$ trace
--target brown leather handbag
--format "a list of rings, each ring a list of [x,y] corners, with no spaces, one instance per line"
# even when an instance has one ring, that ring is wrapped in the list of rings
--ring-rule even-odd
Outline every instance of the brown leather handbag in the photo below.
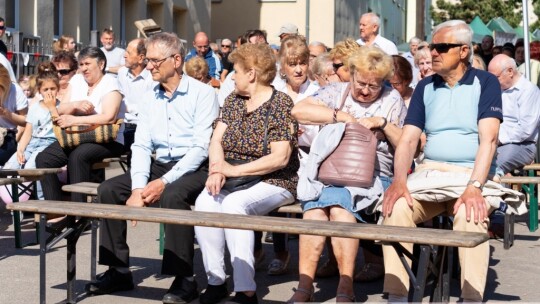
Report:
[[[323,183],[335,186],[347,186],[365,188],[371,187],[373,183],[373,176],[375,167],[376,155],[377,139],[374,133],[370,130],[358,123],[347,123],[343,136],[337,148],[324,160],[320,166],[318,176],[318,180]],[[349,91],[349,87],[344,94],[340,110],[342,109]]]

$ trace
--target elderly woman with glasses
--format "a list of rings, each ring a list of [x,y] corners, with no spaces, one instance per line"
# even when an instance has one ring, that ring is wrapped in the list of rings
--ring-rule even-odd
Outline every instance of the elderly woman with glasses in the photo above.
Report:
[[[393,174],[393,149],[397,144],[402,131],[401,129],[406,113],[406,108],[402,99],[397,91],[384,85],[385,80],[391,79],[393,68],[392,58],[376,47],[364,46],[350,56],[347,61],[350,81],[346,83],[334,83],[322,88],[312,96],[296,104],[292,111],[293,117],[303,124],[325,125],[339,122],[348,123],[359,123],[374,132],[378,140],[376,152],[377,156],[374,174],[382,183],[383,189],[390,185]],[[353,197],[347,188],[327,185],[317,199],[310,201],[303,201],[304,218],[314,220],[351,222],[364,221],[362,211],[355,206],[358,197]],[[313,282],[318,260],[322,252],[325,237],[306,235],[300,235],[300,245],[299,272],[300,276],[299,285],[289,302],[303,302],[313,300]],[[359,241],[355,239],[332,238],[333,249],[338,262],[340,277],[336,295],[336,302],[353,302],[355,298],[353,290],[353,273]]]

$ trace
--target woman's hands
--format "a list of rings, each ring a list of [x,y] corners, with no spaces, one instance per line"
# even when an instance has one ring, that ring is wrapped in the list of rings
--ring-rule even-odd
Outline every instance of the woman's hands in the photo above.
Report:
[[[212,173],[214,174],[210,174],[206,182],[206,187],[207,191],[211,193],[214,196],[219,194],[224,184],[225,184],[226,178],[223,174],[219,173]]]
[[[56,120],[57,125],[63,128],[69,127],[75,125],[75,116],[71,115],[60,115]]]
[[[26,161],[24,154],[24,150],[20,151],[22,150],[17,150],[16,155],[17,155],[17,159],[20,165],[23,165]]]
[[[79,101],[75,103],[75,109],[77,114],[82,115],[88,115],[93,114],[95,113],[95,109],[93,104],[90,102],[85,100],[83,101]]]

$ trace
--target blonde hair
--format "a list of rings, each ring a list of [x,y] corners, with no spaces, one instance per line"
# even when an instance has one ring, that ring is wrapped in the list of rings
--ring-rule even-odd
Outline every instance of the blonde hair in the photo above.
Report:
[[[371,46],[363,46],[349,57],[348,64],[351,76],[356,72],[363,74],[373,74],[377,77],[383,79],[388,79],[392,77],[394,67],[392,58],[381,50],[380,48]]]
[[[0,98],[0,104],[3,106],[9,93],[11,82],[10,76],[8,70],[2,65],[0,65],[0,89],[1,93]]]
[[[244,69],[248,70],[253,68],[257,74],[257,82],[267,85],[270,85],[276,76],[276,61],[271,48],[266,44],[255,44],[245,43],[235,50],[229,55],[229,60],[234,64],[238,64]]]
[[[344,40],[337,42],[334,47],[329,53],[330,57],[330,60],[340,60],[344,64],[344,68],[348,71],[348,60],[351,55],[357,51],[361,49],[361,47],[353,38],[348,38]]]
[[[205,78],[208,74],[209,68],[207,63],[203,58],[196,56],[186,62],[185,67],[186,74],[198,80]]]
[[[66,35],[62,35],[57,41],[53,43],[53,50],[54,54],[56,54],[62,51],[67,51],[65,48],[67,44],[68,44],[70,40],[74,40],[74,37],[72,36]]]
[[[418,65],[420,60],[423,59],[431,59],[432,57],[429,48],[423,48],[418,50],[414,56],[414,62],[417,67]]]
[[[282,67],[289,63],[297,63],[295,62],[308,63],[309,61],[309,49],[305,37],[298,35],[290,35],[283,40],[278,54],[281,66]]]

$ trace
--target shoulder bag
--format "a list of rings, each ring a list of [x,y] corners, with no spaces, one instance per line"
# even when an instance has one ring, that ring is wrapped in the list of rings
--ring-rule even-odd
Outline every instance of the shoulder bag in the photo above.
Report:
[[[342,139],[337,147],[320,165],[318,176],[318,180],[323,183],[336,186],[345,186],[365,188],[371,187],[373,183],[373,176],[375,167],[377,140],[375,134],[370,130],[358,123],[347,123]],[[341,110],[350,91],[350,85],[346,90],[342,99]]]
[[[72,149],[84,143],[95,143],[102,144],[112,142],[116,140],[120,128],[123,122],[123,119],[118,119],[117,121],[111,124],[97,124],[85,126],[75,126],[64,128],[62,128],[53,121],[53,131],[61,147]]]
[[[263,175],[246,175],[248,176],[231,177],[227,177],[225,183],[221,189],[231,192],[248,189],[261,181],[262,181]],[[267,154],[267,144],[268,122],[270,114],[272,107],[270,105],[266,113],[264,125],[265,129],[264,131],[263,152],[263,156]],[[230,165],[239,165],[251,162],[248,160],[225,159]]]

